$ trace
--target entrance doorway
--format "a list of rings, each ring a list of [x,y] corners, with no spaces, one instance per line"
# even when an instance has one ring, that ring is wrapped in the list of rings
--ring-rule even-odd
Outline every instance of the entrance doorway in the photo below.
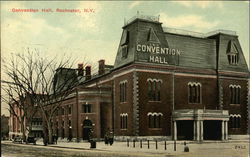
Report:
[[[193,140],[194,132],[193,134],[194,121],[192,120],[179,120],[181,121],[177,121],[177,139],[180,140]]]
[[[204,140],[221,140],[221,129],[222,121],[216,120],[206,120],[203,122],[204,128],[203,126],[204,130]]]
[[[83,140],[89,140],[90,138],[90,134],[92,130],[92,124],[91,120],[87,119],[83,121],[83,127],[82,131],[83,129],[82,135],[83,133]]]

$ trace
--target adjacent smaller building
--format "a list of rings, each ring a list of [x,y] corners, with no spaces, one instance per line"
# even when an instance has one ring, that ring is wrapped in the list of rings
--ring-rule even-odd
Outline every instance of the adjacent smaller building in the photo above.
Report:
[[[8,139],[9,129],[9,124],[8,126],[9,120],[9,116],[1,115],[1,139],[3,140]]]

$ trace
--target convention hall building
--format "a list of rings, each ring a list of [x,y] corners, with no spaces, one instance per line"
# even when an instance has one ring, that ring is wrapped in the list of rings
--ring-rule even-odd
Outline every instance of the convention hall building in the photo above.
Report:
[[[172,29],[163,27],[158,17],[137,15],[125,23],[118,48],[114,65],[106,65],[104,60],[99,60],[99,65],[98,74],[92,75],[90,66],[83,67],[81,63],[77,69],[72,69],[81,82],[63,103],[53,120],[53,132],[62,138],[66,138],[71,135],[74,139],[87,140],[91,131],[94,138],[103,138],[107,132],[112,131],[114,135],[117,139],[122,139],[138,137],[148,138],[155,137],[177,140],[226,140],[235,138],[240,135],[248,135],[248,128],[249,80],[250,73],[239,42],[237,34],[232,31],[225,31],[221,30],[205,34],[201,34],[182,30]]]

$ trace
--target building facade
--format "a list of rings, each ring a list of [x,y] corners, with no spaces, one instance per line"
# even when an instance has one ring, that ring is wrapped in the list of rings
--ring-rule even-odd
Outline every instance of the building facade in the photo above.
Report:
[[[13,102],[10,111],[10,115],[8,123],[9,133],[9,139],[15,139],[13,138],[17,136],[22,137],[24,133],[26,137],[31,136],[38,137],[38,138],[43,136],[43,123],[42,116],[38,109],[37,110],[37,106],[31,106],[28,100],[30,100],[26,97],[25,103],[21,105],[18,105],[16,104],[20,102]],[[23,118],[24,127],[22,130],[22,125],[21,120]],[[23,108],[27,109],[24,112]],[[25,117],[24,115],[25,113]]]
[[[115,136],[161,136],[172,137],[172,139],[207,140],[227,140],[229,135],[247,135],[248,111],[247,103],[249,71],[237,36],[235,32],[227,31],[217,31],[204,35],[190,34],[190,32],[180,32],[162,27],[158,19],[154,17],[144,17],[140,16],[131,20],[123,26],[123,31],[114,66],[106,66],[104,60],[99,60],[99,70],[98,75],[90,77],[90,67],[87,66],[85,79],[70,100],[65,101],[65,104],[71,104],[71,113],[66,116],[62,116],[62,123],[58,117],[55,122],[58,130],[59,123],[63,124],[67,123],[66,135],[72,127],[73,137],[86,139],[90,128],[92,128],[95,137],[103,137],[106,131],[110,130],[114,131]]]
[[[99,60],[99,69],[97,75],[91,75],[91,67],[87,66],[84,70],[82,65],[75,71],[78,75],[81,85],[77,86],[73,92],[67,97],[54,117],[53,122],[53,132],[62,138],[72,137],[78,140],[87,140],[91,134],[94,138],[103,138],[107,132],[113,132],[116,138],[129,137],[150,137],[155,136],[160,137],[164,137],[175,140],[229,140],[231,135],[247,135],[248,125],[248,106],[249,100],[248,96],[249,76],[249,71],[236,33],[231,31],[217,31],[207,34],[195,34],[191,32],[185,32],[162,27],[162,24],[157,17],[148,17],[139,15],[130,20],[123,26],[123,30],[114,65],[106,65],[104,60]]]

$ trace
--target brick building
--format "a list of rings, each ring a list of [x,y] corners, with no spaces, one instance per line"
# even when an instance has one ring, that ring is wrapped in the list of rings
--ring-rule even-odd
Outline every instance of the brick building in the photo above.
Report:
[[[37,106],[32,106],[30,105],[28,97],[26,97],[25,102],[24,104],[20,105],[21,104],[18,105],[19,102],[13,102],[10,111],[10,115],[8,123],[9,131],[9,139],[14,139],[14,137],[18,136],[22,137],[23,135],[23,131],[27,138],[27,136],[42,137],[43,131],[43,123],[42,117],[40,112],[38,111]],[[22,130],[21,117],[23,116],[24,119],[24,127]],[[24,112],[26,112],[26,116],[24,116]],[[23,110],[25,107],[26,111]]]
[[[99,60],[99,70],[97,75],[91,75],[91,67],[87,66],[84,70],[81,64],[78,69],[73,69],[78,76],[81,83],[67,98],[55,116],[53,122],[53,130],[60,137],[67,137],[71,134],[74,138],[87,140],[92,129],[94,138],[102,138],[107,131],[113,131],[116,137],[135,136],[151,136],[168,137],[175,140],[182,139],[189,140],[225,140],[229,139],[229,135],[246,135],[248,127],[248,89],[249,71],[236,33],[231,31],[217,31],[206,34],[200,34],[172,29],[167,28],[163,28],[157,17],[148,17],[140,15],[128,21],[123,27],[123,30],[115,61],[114,66],[106,65],[104,60]]]

